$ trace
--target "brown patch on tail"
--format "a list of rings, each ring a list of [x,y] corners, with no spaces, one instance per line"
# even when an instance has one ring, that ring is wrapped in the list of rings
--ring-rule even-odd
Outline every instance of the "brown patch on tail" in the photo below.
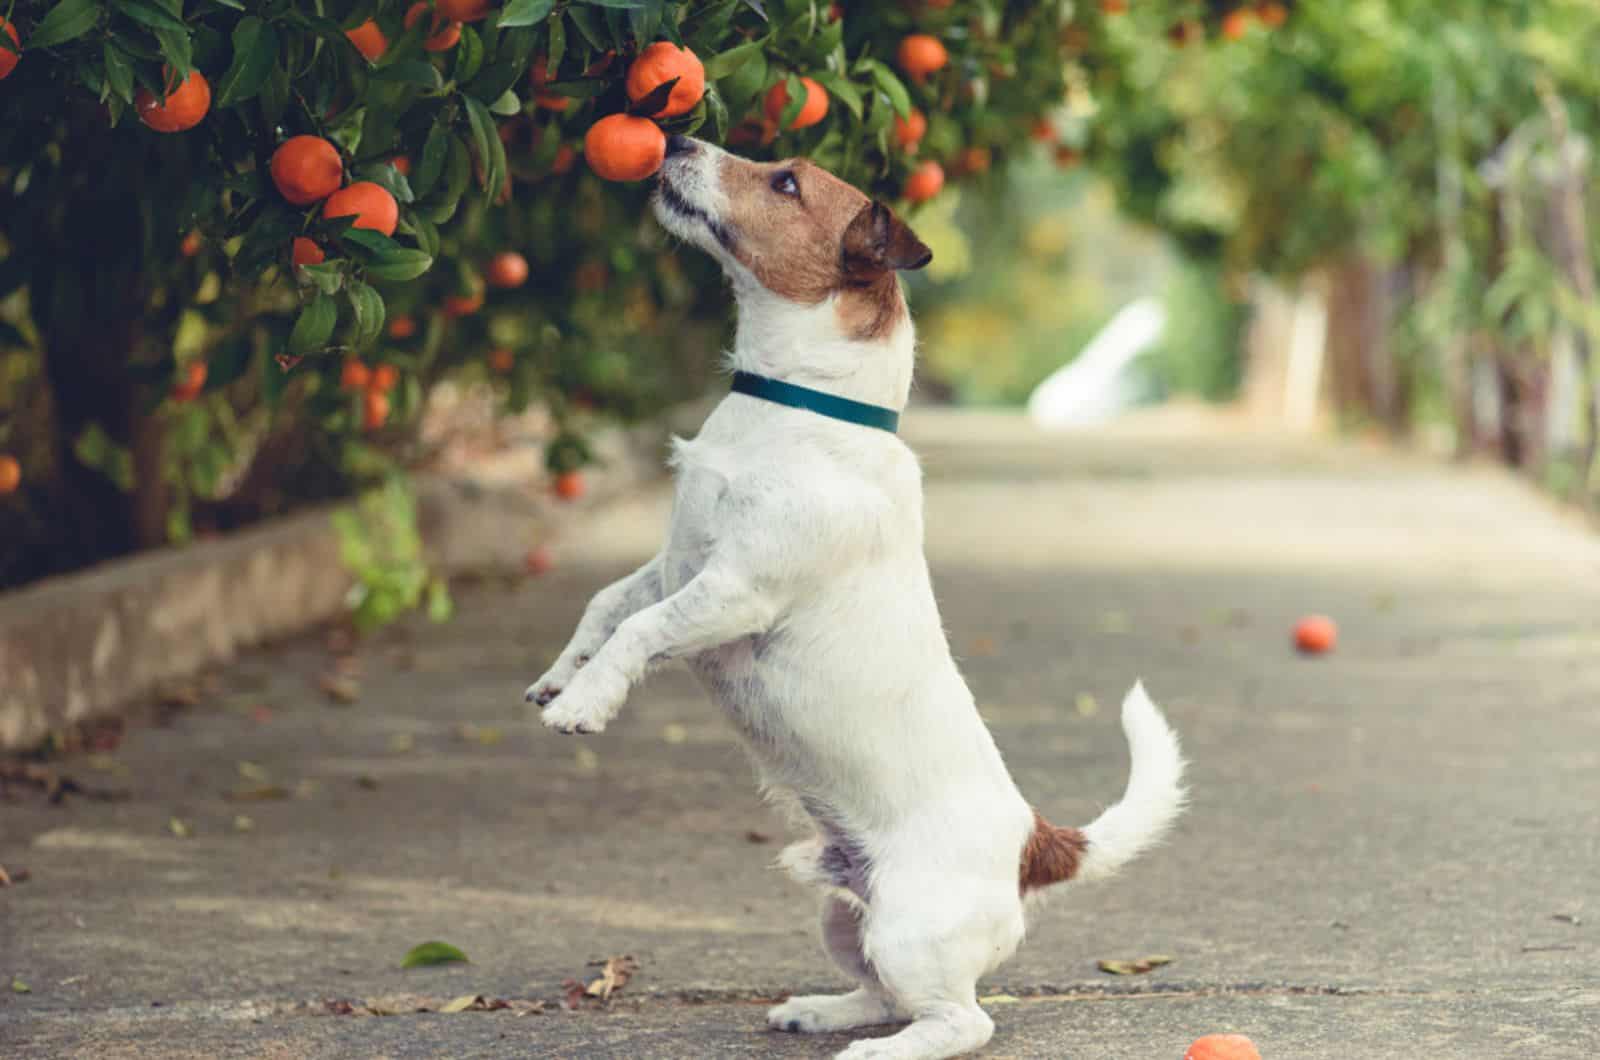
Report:
[[[1022,852],[1019,873],[1019,890],[1024,893],[1075,878],[1088,845],[1088,840],[1078,828],[1054,826],[1035,810],[1034,815],[1035,825],[1026,842]]]

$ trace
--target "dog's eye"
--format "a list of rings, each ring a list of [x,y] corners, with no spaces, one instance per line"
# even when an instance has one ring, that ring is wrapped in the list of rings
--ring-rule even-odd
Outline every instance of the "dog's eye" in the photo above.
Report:
[[[792,171],[782,171],[773,177],[771,183],[772,189],[781,194],[798,198],[800,193],[797,181]]]

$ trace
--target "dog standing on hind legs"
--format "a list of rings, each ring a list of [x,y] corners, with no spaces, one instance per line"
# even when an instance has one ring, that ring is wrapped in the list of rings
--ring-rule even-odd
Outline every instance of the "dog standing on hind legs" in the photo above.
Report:
[[[795,997],[769,1010],[769,1024],[783,1030],[820,1033],[909,1020],[898,1034],[853,1042],[842,1060],[932,1060],[969,1053],[989,1041],[994,1023],[977,1004],[976,982],[1013,953],[1024,935],[1024,901],[1055,882],[1106,876],[1161,838],[1183,806],[1177,739],[1139,685],[1130,692],[1121,711],[1133,765],[1124,798],[1083,829],[1051,826],[1014,785],[949,651],[924,560],[921,476],[915,457],[893,432],[912,383],[914,333],[896,273],[925,266],[932,254],[890,210],[805,160],[756,164],[686,137],[673,136],[659,180],[654,209],[665,229],[718,259],[732,284],[740,312],[733,351],[734,391],[716,407],[695,440],[677,442],[675,503],[666,545],[654,559],[593,597],[568,647],[528,692],[551,729],[598,733],[617,715],[631,687],[656,665],[681,658],[689,664],[740,731],[766,791],[799,804],[815,825],[815,836],[787,848],[779,860],[792,876],[825,889],[822,935],[826,951],[858,986],[844,995]]]

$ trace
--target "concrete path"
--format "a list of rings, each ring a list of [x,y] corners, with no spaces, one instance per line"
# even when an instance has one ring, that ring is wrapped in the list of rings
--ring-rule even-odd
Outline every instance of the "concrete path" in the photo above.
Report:
[[[1272,1059],[1594,1057],[1600,1032],[1600,538],[1510,478],[1372,451],[1167,424],[1076,437],[1042,438],[1011,417],[915,411],[909,431],[927,466],[929,551],[950,637],[1023,790],[1054,820],[1084,822],[1120,791],[1127,763],[1113,708],[1137,676],[1167,708],[1193,759],[1194,806],[1173,842],[1110,884],[1060,890],[1017,957],[982,987],[999,1029],[986,1057],[1176,1060],[1200,1033],[1243,1031]],[[562,739],[522,723],[520,692],[562,642],[590,592],[649,553],[666,518],[664,495],[611,507],[539,579],[460,590],[453,624],[408,623],[359,647],[359,700],[343,706],[317,688],[333,660],[320,637],[250,656],[200,688],[200,705],[130,730],[117,751],[56,762],[80,783],[127,790],[125,801],[45,800],[21,787],[0,803],[0,865],[31,878],[0,893],[0,1057],[824,1057],[845,1043],[764,1032],[762,1000],[840,984],[812,940],[812,897],[767,867],[786,829],[759,801],[731,732],[682,672],[656,678],[601,738]],[[560,1006],[563,980],[596,978],[588,962],[627,953],[641,969],[608,1005]],[[1338,617],[1344,639],[1333,656],[1303,660],[1288,647],[1291,622],[1312,610]],[[472,963],[400,970],[402,955],[432,938],[461,947]],[[1096,970],[1099,958],[1174,957],[1150,974],[1118,979]],[[502,1011],[414,1012],[478,994],[512,1003]]]

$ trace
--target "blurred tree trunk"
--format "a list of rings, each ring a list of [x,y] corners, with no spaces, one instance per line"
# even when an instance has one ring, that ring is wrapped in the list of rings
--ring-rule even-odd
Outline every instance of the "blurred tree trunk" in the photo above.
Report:
[[[1392,289],[1398,276],[1364,255],[1352,255],[1340,261],[1329,271],[1328,356],[1331,395],[1336,408],[1346,413],[1354,409],[1397,434],[1405,429],[1405,407],[1400,380],[1389,339],[1390,327],[1394,312]]]

